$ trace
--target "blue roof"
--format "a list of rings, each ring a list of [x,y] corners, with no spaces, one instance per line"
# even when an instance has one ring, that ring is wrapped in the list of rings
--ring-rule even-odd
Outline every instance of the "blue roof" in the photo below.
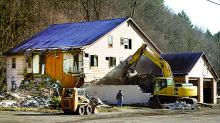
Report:
[[[201,57],[206,61],[206,66],[207,64],[208,68],[215,78],[216,80],[219,78],[218,76],[211,65],[206,56],[203,52],[188,52],[184,53],[180,53],[166,54],[161,54],[162,58],[166,60],[169,64],[173,73],[174,76],[178,76],[187,75],[192,69]],[[138,73],[143,74],[159,75],[162,75],[162,73],[161,69],[157,66],[145,56],[142,56],[140,60],[138,61],[135,69]]]
[[[89,45],[93,43],[98,39],[116,27],[128,19],[126,18],[115,18],[117,19],[103,20],[94,21],[80,22],[73,23],[55,24],[51,25],[47,28],[32,37],[21,44],[10,50],[9,53],[16,53],[23,52],[27,49],[42,49],[44,50],[50,48],[58,48],[75,47],[79,47]]]
[[[199,52],[191,52],[187,53],[183,53],[165,54],[161,54],[161,55],[169,64],[174,75],[187,75],[191,70],[199,59],[205,53]],[[141,73],[144,73],[156,75],[161,75],[162,73],[161,69],[158,67],[152,62],[147,58],[143,56],[139,62],[137,63],[136,70]],[[147,69],[142,69],[145,67]]]

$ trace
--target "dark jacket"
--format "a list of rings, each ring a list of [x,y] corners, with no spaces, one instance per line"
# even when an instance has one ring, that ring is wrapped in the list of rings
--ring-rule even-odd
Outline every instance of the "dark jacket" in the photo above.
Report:
[[[116,100],[123,100],[123,94],[120,92],[118,92],[116,98]]]

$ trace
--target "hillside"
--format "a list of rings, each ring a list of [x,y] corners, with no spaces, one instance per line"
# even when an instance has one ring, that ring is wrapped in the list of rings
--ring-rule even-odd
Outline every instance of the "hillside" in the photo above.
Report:
[[[0,52],[4,52],[25,40],[46,27],[51,24],[57,23],[72,22],[95,20],[122,17],[132,17],[134,20],[157,46],[164,52],[187,52],[200,51],[205,52],[218,74],[220,74],[220,31],[215,34],[211,34],[209,30],[203,30],[192,24],[189,18],[184,11],[178,14],[174,14],[169,8],[165,6],[163,0],[93,0],[0,0],[0,7]],[[4,69],[0,70],[0,74],[4,73]]]

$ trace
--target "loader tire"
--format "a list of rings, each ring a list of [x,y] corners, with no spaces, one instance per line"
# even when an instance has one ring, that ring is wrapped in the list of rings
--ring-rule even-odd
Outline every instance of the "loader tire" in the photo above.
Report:
[[[86,115],[90,115],[92,113],[92,109],[91,105],[87,105],[86,107],[85,105],[85,113]]]
[[[78,106],[77,110],[76,111],[77,114],[80,115],[84,115],[85,111],[85,110],[84,106]]]

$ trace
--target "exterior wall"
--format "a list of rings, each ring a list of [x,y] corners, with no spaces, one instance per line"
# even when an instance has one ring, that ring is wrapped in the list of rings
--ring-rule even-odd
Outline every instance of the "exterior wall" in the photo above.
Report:
[[[197,86],[198,90],[198,101],[202,103],[204,102],[203,91],[203,78],[201,76],[199,79],[198,88]]]
[[[217,97],[216,84],[218,84],[214,80],[214,78],[212,74],[209,70],[207,66],[205,61],[204,61],[202,57],[197,61],[197,62],[189,73],[186,77],[187,79],[185,80],[188,80],[190,78],[198,78],[199,82],[198,80],[198,98],[199,102],[203,102],[204,101],[203,92],[203,87],[204,89],[203,85],[204,81],[205,78],[212,79],[213,81],[211,81],[212,89],[211,87],[212,93],[212,102],[214,103],[218,102],[215,100],[217,100],[216,95]]]
[[[209,71],[207,66],[205,62],[202,57],[197,61],[197,62],[189,73],[187,77],[198,77],[209,78],[213,78],[213,76],[210,71]]]
[[[31,67],[28,67],[28,64],[26,62],[27,66],[27,73],[32,73],[33,72],[32,69],[33,64],[31,64]]]
[[[213,78],[212,83],[212,90],[213,88],[212,93],[212,102],[215,104],[217,104],[217,83],[216,80],[215,82]]]
[[[106,57],[116,57],[116,67],[120,62],[120,60],[124,60],[129,56],[131,55],[142,45],[143,41],[148,42],[146,38],[145,38],[137,31],[135,27],[131,26],[133,25],[131,23],[128,27],[128,22],[126,22],[121,25],[117,27],[107,34],[98,40],[98,41],[91,45],[85,48],[84,52],[89,54],[90,55],[98,55],[98,67],[90,67],[90,58],[88,57],[84,57],[84,65],[85,81],[87,82],[91,81],[95,79],[99,79],[101,78],[109,72],[114,67],[110,68],[109,67],[108,60],[106,60]],[[120,39],[122,38],[128,38],[132,39],[132,49],[125,49],[123,45],[120,44]],[[109,35],[113,36],[113,47],[111,48],[108,47],[108,37]]]
[[[93,87],[91,86],[87,88],[87,94],[91,96],[96,96],[100,98],[104,103],[111,104],[116,104],[116,95],[118,92],[118,90],[122,90],[123,96],[124,94],[124,99],[123,104],[145,104],[149,101],[150,97],[150,93],[142,93],[139,89],[138,85],[100,85]]]
[[[7,56],[6,60],[7,60],[6,72],[7,80],[7,89],[10,90],[11,88],[11,78],[12,76],[16,77],[14,79],[16,82],[17,86],[19,86],[21,82],[24,78],[24,59],[23,55],[16,55],[12,56]],[[12,58],[16,58],[16,68],[12,68]]]
[[[47,53],[46,58],[46,74],[48,74],[51,78],[55,80],[59,80],[63,86],[64,87],[74,87],[78,85],[78,86],[83,84],[80,80],[77,84],[78,78],[79,80],[78,76],[75,76],[64,72],[64,66],[63,61],[64,57],[67,57],[68,55],[68,53],[65,53],[59,52],[55,54],[53,53]]]

